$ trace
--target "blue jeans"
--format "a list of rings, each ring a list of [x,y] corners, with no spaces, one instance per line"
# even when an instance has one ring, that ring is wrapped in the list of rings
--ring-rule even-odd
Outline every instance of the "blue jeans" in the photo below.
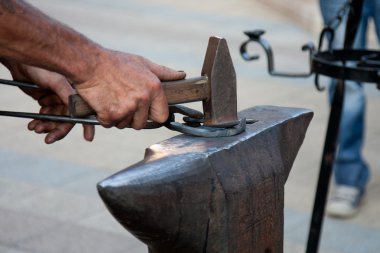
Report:
[[[368,182],[370,175],[369,169],[361,154],[364,139],[365,121],[365,109],[366,101],[364,91],[361,84],[353,81],[346,81],[346,87],[343,110],[342,114],[336,159],[334,163],[334,172],[336,184],[357,187],[363,192]],[[377,36],[380,38],[380,0],[364,0],[362,17],[354,44],[354,48],[365,48],[366,44],[366,34],[369,19],[372,17],[375,23]],[[346,0],[320,0],[321,13],[326,24],[335,17],[338,11],[344,4]],[[342,48],[343,46],[345,27],[345,19],[336,30],[333,45],[334,48]],[[329,96],[331,101],[335,85],[335,80],[332,80],[329,90]]]

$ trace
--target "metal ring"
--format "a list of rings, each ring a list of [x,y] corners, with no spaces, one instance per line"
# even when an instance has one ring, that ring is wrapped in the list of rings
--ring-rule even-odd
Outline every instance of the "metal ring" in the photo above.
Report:
[[[194,127],[187,126],[177,122],[171,122],[165,126],[171,130],[177,131],[182,133],[187,134],[194,136],[210,138],[221,137],[227,137],[236,135],[241,133],[245,131],[246,125],[246,119],[244,118],[240,120],[238,124],[234,126],[229,128],[209,127],[206,126]]]

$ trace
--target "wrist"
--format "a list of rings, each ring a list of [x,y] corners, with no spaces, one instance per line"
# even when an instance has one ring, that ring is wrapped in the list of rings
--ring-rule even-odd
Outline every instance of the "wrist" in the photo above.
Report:
[[[106,54],[106,49],[102,48],[101,46],[94,43],[89,43],[91,44],[79,50],[81,50],[79,59],[73,64],[69,66],[70,70],[68,71],[69,73],[68,78],[75,84],[80,84],[85,82],[93,77],[97,71],[100,64],[103,60]]]

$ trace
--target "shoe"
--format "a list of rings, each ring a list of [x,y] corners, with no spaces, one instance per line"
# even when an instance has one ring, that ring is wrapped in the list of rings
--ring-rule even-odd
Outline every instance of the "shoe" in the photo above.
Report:
[[[333,196],[329,201],[327,208],[327,214],[332,217],[341,218],[350,218],[354,216],[359,210],[359,205],[361,201],[363,195],[359,189],[355,187],[341,185],[337,185],[334,192]]]

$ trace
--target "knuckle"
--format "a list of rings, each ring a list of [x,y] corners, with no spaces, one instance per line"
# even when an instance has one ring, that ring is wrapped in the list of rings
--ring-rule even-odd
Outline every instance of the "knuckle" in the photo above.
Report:
[[[108,116],[110,121],[118,121],[122,119],[124,115],[123,110],[122,111],[123,105],[121,104],[111,104],[113,105],[108,108]]]
[[[138,107],[138,101],[134,100],[130,101],[129,99],[128,101],[124,101],[121,106],[121,113],[120,117],[123,118],[126,116],[127,116],[131,115],[135,113]]]
[[[114,124],[113,114],[111,112],[107,111],[102,111],[104,112],[99,112],[97,115],[98,120],[103,127],[108,128],[112,127]]]
[[[156,92],[160,91],[162,87],[161,88],[161,84],[160,80],[156,79],[155,80],[151,80],[148,84],[149,87],[151,91]]]
[[[137,104],[140,105],[144,105],[149,103],[150,99],[149,93],[148,92],[144,92],[140,94],[139,94],[138,98],[137,98],[134,106],[136,110]]]
[[[123,123],[120,123],[127,119],[132,115],[133,115],[137,108],[137,103],[132,101],[124,101],[117,104],[113,104],[109,106],[105,112],[101,114],[98,114],[99,120],[102,125],[108,128],[114,126],[118,128],[125,128],[127,124]]]

